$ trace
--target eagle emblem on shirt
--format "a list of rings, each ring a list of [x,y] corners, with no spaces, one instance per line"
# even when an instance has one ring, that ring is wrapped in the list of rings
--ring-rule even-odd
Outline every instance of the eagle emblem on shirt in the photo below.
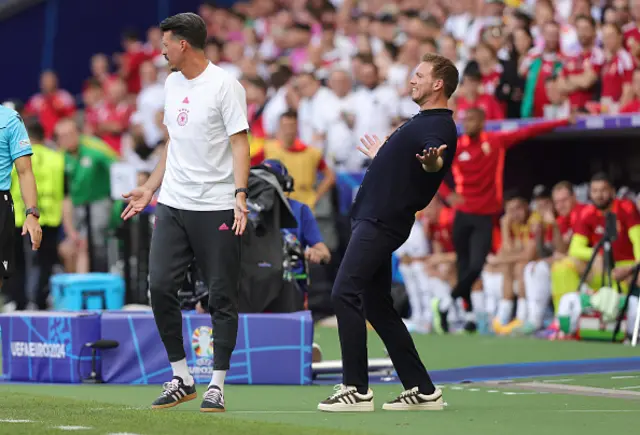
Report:
[[[180,109],[178,112],[177,122],[179,126],[185,126],[188,122],[188,114],[189,110],[187,109]]]

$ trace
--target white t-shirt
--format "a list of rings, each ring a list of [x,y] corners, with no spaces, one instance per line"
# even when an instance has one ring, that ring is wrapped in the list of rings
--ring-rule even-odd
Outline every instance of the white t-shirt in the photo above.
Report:
[[[169,140],[166,169],[158,202],[181,210],[208,211],[233,209],[235,188],[233,169],[233,158],[229,136],[248,130],[246,92],[240,83],[226,71],[210,63],[204,72],[192,80],[187,80],[180,71],[170,74],[165,83],[165,101],[164,124],[168,127]]]

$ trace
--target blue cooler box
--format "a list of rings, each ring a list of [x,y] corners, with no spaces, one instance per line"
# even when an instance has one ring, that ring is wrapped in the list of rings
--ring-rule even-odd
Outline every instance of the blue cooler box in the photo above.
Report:
[[[117,275],[105,273],[91,273],[87,274],[64,274],[54,275],[50,280],[50,287],[53,300],[54,310],[63,311],[102,310],[117,310],[123,308],[125,297],[125,286],[123,278]]]

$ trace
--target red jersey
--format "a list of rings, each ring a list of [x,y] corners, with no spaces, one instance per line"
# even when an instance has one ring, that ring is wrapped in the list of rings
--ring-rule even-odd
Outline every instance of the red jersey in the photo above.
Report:
[[[595,46],[592,50],[585,51],[567,60],[562,70],[562,76],[580,75],[584,73],[585,69],[589,66],[599,78],[605,60],[605,56],[603,50]],[[568,95],[572,106],[580,108],[585,107],[586,103],[594,99],[594,88],[577,90]]]
[[[632,80],[633,72],[635,65],[633,58],[626,50],[620,49],[614,56],[603,65],[602,72],[602,83],[601,98],[607,97],[610,98],[615,102],[619,102],[622,96],[624,84],[631,84]]]
[[[488,73],[482,75],[481,82],[481,93],[486,94],[493,96],[500,81],[501,76],[503,72],[503,66],[498,62],[492,70]]]
[[[124,76],[127,83],[127,88],[129,93],[136,94],[140,92],[141,88],[141,84],[139,70],[142,63],[151,59],[150,55],[139,42],[133,46],[133,48],[122,55],[122,64]]]
[[[265,106],[259,107],[254,104],[248,105],[248,117],[251,135],[256,138],[265,139],[266,135],[264,127],[263,111]]]
[[[537,123],[512,132],[483,132],[476,138],[471,138],[467,135],[462,135],[458,140],[456,155],[452,164],[452,171],[454,179],[456,193],[462,197],[464,202],[458,206],[457,210],[468,214],[491,215],[499,213],[502,209],[503,182],[505,157],[507,149],[518,143],[568,124],[568,120],[561,120]],[[445,198],[452,192],[443,182],[438,192]]]
[[[632,22],[633,23],[629,23],[622,28],[623,32],[623,36],[624,44],[625,49],[631,53],[633,43],[640,44],[640,28],[638,28],[637,24]]]
[[[629,230],[635,226],[640,225],[640,214],[632,201],[626,200],[614,199],[611,210],[616,216],[618,234],[617,238],[612,244],[613,254],[615,262],[629,260],[634,260],[634,255],[633,246],[628,234]],[[574,229],[575,233],[588,238],[590,247],[595,246],[604,234],[605,228],[605,217],[603,212],[591,204],[585,206],[582,210],[577,221]]]
[[[59,120],[70,116],[74,114],[76,109],[75,102],[71,94],[63,90],[57,90],[49,95],[45,95],[38,93],[29,99],[25,107],[25,113],[29,115],[33,115],[37,116],[44,130],[46,139],[52,138],[55,126]]]
[[[561,234],[563,238],[567,240],[571,238],[575,229],[576,222],[577,222],[580,215],[585,206],[584,204],[580,203],[576,203],[576,204],[567,216],[557,216],[556,221],[559,228]]]
[[[621,107],[621,108],[619,112],[622,113],[635,113],[640,112],[640,100],[638,99],[634,99],[625,105]]]
[[[531,71],[532,64],[538,59],[541,59],[542,63],[538,73],[534,94],[533,111],[533,117],[544,117],[544,106],[550,103],[547,95],[546,86],[546,80],[554,74],[564,57],[559,53],[545,53],[541,48],[532,48],[524,59],[520,68],[521,75],[526,78]]]
[[[121,132],[123,132],[127,129],[131,115],[134,111],[132,106],[125,102],[114,105],[111,103],[106,102],[97,109],[97,120],[98,124],[105,122],[115,122],[121,128]],[[99,135],[112,149],[119,153],[121,149],[121,139],[122,133],[101,133]]]
[[[429,226],[429,231],[433,241],[438,243],[441,245],[443,252],[454,252],[454,248],[452,238],[453,222],[456,211],[451,208],[443,207],[440,212],[437,222],[431,223]]]
[[[459,96],[456,101],[456,109],[455,116],[457,121],[463,121],[466,111],[472,108],[479,108],[484,111],[486,120],[500,120],[504,119],[504,111],[502,107],[493,95],[482,94],[474,101],[467,100],[464,96]]]

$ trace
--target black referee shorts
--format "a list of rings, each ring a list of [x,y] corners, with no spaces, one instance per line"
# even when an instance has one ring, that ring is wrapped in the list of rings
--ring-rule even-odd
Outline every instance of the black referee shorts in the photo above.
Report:
[[[15,256],[14,252],[15,232],[15,221],[14,206],[12,197],[9,191],[0,191],[0,222],[1,226],[0,235],[0,266],[0,273],[3,279],[9,278],[12,274],[15,268],[14,263]]]

